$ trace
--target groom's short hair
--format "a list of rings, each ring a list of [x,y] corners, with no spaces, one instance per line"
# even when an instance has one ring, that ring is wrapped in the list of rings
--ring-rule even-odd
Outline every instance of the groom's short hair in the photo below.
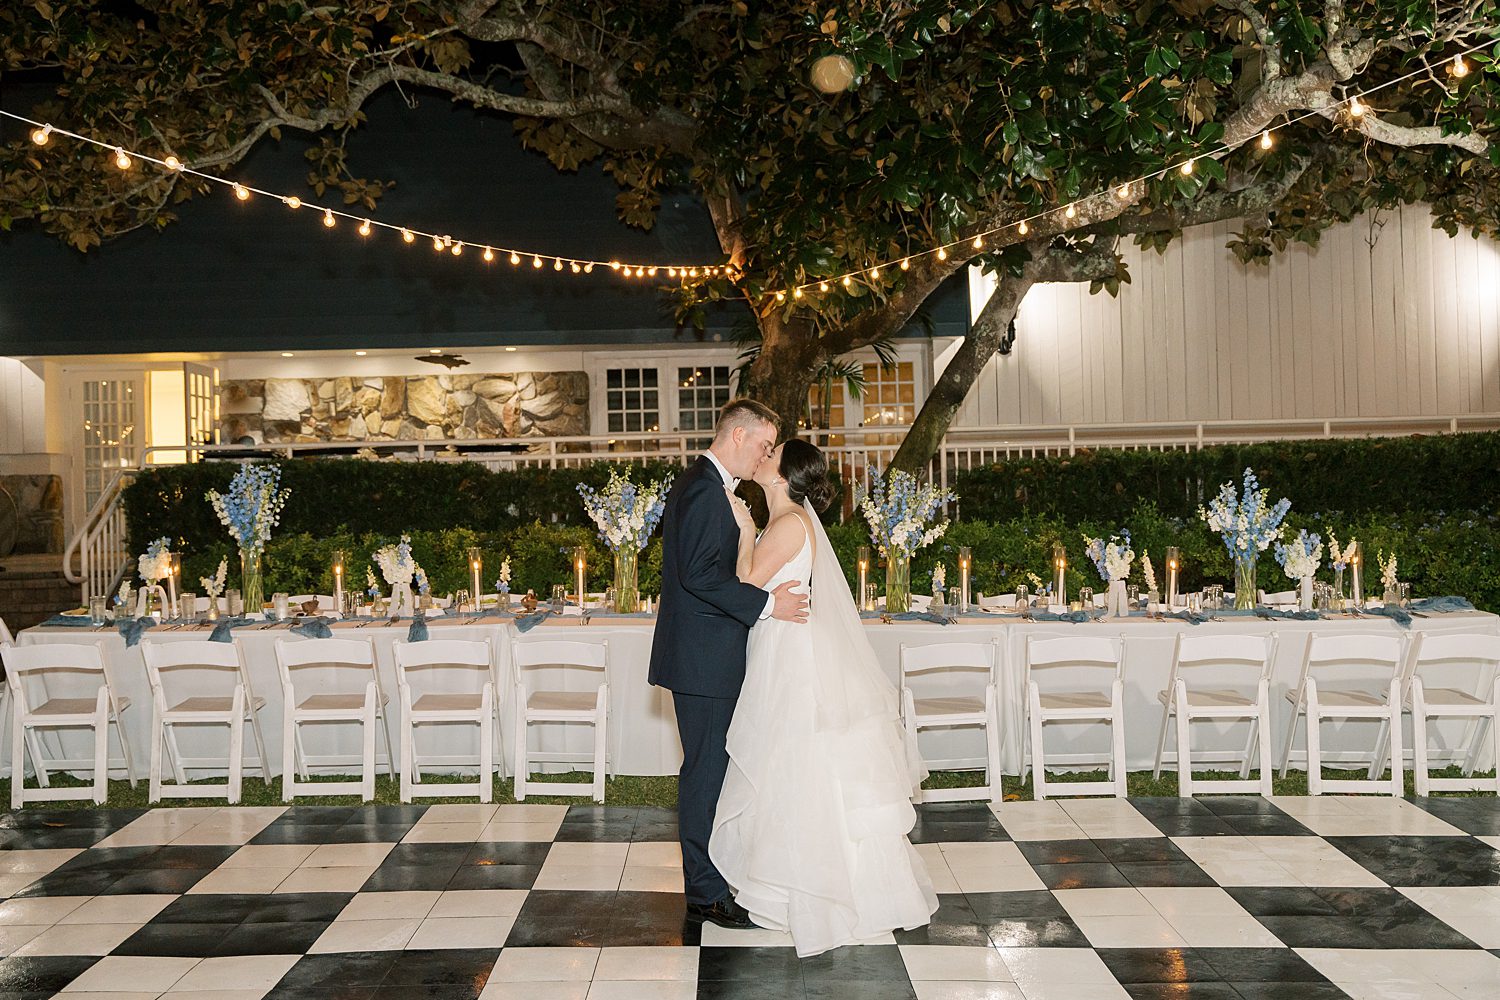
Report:
[[[747,398],[738,398],[730,401],[721,408],[716,425],[715,432],[716,438],[722,438],[738,427],[750,428],[758,424],[768,424],[779,432],[780,420],[775,411],[755,400]]]

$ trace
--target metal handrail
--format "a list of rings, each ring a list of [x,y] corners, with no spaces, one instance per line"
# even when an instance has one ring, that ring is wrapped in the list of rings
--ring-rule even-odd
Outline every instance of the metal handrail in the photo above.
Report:
[[[82,596],[85,604],[91,594],[107,592],[120,577],[126,560],[124,515],[120,500],[125,486],[138,472],[132,469],[123,469],[110,479],[74,534],[63,554],[63,573],[68,582],[82,585]],[[75,572],[73,564],[76,555],[79,560],[79,569]]]

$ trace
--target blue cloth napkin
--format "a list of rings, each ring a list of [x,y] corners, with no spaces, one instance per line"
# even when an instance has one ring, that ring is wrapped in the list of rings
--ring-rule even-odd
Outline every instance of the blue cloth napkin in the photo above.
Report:
[[[232,629],[252,624],[252,620],[243,616],[221,618],[215,624],[208,641],[228,643],[233,641]]]
[[[537,625],[547,616],[548,612],[544,611],[539,611],[528,615],[517,616],[514,621],[516,627],[520,632],[524,633],[529,631]]]
[[[420,642],[429,640],[429,629],[425,616],[419,615],[413,618],[408,630],[407,637],[407,642]]]
[[[94,624],[89,616],[70,616],[54,615],[39,624],[46,627],[93,627]]]
[[[1100,620],[1103,616],[1103,611],[1093,612],[1083,610],[1063,612],[1054,612],[1038,610],[1030,612],[1032,621],[1056,622],[1085,623]]]
[[[304,619],[291,626],[290,631],[309,638],[332,638],[332,631],[329,625],[330,619],[322,616]]]
[[[1466,599],[1456,596],[1437,596],[1416,600],[1411,603],[1411,610],[1426,612],[1443,613],[1467,611],[1475,610],[1474,606]]]
[[[875,611],[861,612],[861,618],[881,618],[888,617],[894,621],[903,622],[920,621],[943,625],[947,625],[952,622],[948,617],[930,612],[916,611],[910,611],[892,614]]]
[[[138,644],[145,629],[157,624],[156,619],[149,617],[143,617],[134,619],[127,619],[117,623],[117,629],[125,641],[127,648],[132,647]]]

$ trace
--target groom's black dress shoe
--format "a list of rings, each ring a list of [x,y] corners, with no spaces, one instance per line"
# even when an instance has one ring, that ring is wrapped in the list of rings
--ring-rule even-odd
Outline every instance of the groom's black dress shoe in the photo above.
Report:
[[[755,927],[748,911],[737,903],[732,897],[727,897],[711,904],[702,904],[688,903],[686,908],[689,919],[711,922],[719,926],[732,929],[750,929]]]

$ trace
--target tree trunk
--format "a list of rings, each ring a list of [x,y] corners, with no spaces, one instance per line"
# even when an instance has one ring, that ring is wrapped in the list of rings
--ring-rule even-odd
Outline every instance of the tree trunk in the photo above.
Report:
[[[1029,267],[1021,277],[1004,277],[929,394],[889,467],[920,476],[937,453],[954,416],[986,364],[998,349],[1025,295],[1035,281]]]
[[[784,440],[795,435],[806,416],[810,389],[824,356],[819,340],[808,321],[795,319],[785,323],[775,315],[760,317],[762,340],[760,353],[751,366],[741,389],[742,393],[771,407],[781,418],[780,437]]]

